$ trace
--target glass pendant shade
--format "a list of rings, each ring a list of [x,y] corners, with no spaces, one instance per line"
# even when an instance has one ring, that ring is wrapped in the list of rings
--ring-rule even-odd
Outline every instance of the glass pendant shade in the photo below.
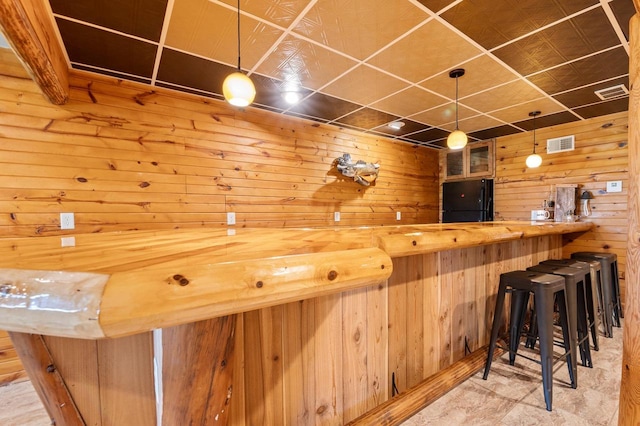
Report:
[[[240,107],[245,107],[251,104],[255,98],[256,92],[255,86],[249,77],[239,71],[231,74],[226,77],[223,83],[223,94],[226,100],[232,105]]]
[[[526,164],[528,168],[535,168],[539,167],[542,163],[542,159],[540,155],[536,154],[532,154],[528,156],[526,160]]]
[[[447,146],[451,149],[456,150],[461,149],[465,147],[468,141],[468,137],[463,131],[459,130],[454,130],[447,138]]]

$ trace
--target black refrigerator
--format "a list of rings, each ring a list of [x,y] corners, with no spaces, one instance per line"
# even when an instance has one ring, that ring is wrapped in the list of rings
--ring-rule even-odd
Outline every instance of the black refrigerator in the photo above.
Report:
[[[443,183],[443,202],[442,223],[461,222],[474,222],[493,221],[493,179],[480,179],[478,180],[470,180],[450,182]]]

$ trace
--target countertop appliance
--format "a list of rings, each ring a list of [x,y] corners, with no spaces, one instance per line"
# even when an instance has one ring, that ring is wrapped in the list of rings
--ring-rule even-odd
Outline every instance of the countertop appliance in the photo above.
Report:
[[[461,222],[474,222],[493,221],[493,179],[481,179],[477,180],[468,180],[443,183],[443,202],[442,223]]]

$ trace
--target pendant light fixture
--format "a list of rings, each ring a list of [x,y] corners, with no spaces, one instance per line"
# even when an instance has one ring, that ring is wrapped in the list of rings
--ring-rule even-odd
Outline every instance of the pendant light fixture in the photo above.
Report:
[[[528,114],[533,117],[533,153],[526,158],[526,164],[528,168],[535,168],[539,167],[542,163],[542,159],[540,155],[536,154],[536,134],[535,117],[541,113],[540,111],[533,111]]]
[[[224,81],[222,88],[225,99],[232,105],[240,107],[245,107],[251,104],[255,98],[256,92],[255,87],[250,78],[241,71],[240,38],[240,0],[237,1],[237,36],[238,64],[237,71],[227,76]]]
[[[447,139],[447,145],[450,149],[454,150],[458,150],[463,148],[467,145],[468,137],[463,131],[459,130],[458,123],[458,78],[465,74],[465,70],[461,68],[452,70],[449,74],[450,78],[455,78],[456,80],[455,111],[456,109],[456,127],[454,131],[450,133]]]

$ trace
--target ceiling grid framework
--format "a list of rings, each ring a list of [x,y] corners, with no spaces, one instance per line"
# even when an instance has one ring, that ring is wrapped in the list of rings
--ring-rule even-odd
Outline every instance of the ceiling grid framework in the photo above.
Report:
[[[446,148],[446,137],[455,127],[454,86],[448,76],[451,69],[464,68],[466,72],[459,82],[459,126],[473,142],[531,130],[529,111],[542,110],[535,123],[538,128],[628,110],[628,95],[602,101],[594,92],[621,84],[628,88],[628,21],[635,12],[632,0],[540,0],[532,3],[518,0],[393,0],[240,0],[242,65],[254,82],[258,94],[252,107],[354,129],[436,149]],[[70,67],[222,100],[222,80],[235,69],[237,54],[235,36],[235,0],[94,0],[90,2],[49,1]],[[294,105],[287,104],[281,94],[288,90],[299,90],[302,100]],[[406,123],[401,129],[391,129],[387,124],[398,119]]]

